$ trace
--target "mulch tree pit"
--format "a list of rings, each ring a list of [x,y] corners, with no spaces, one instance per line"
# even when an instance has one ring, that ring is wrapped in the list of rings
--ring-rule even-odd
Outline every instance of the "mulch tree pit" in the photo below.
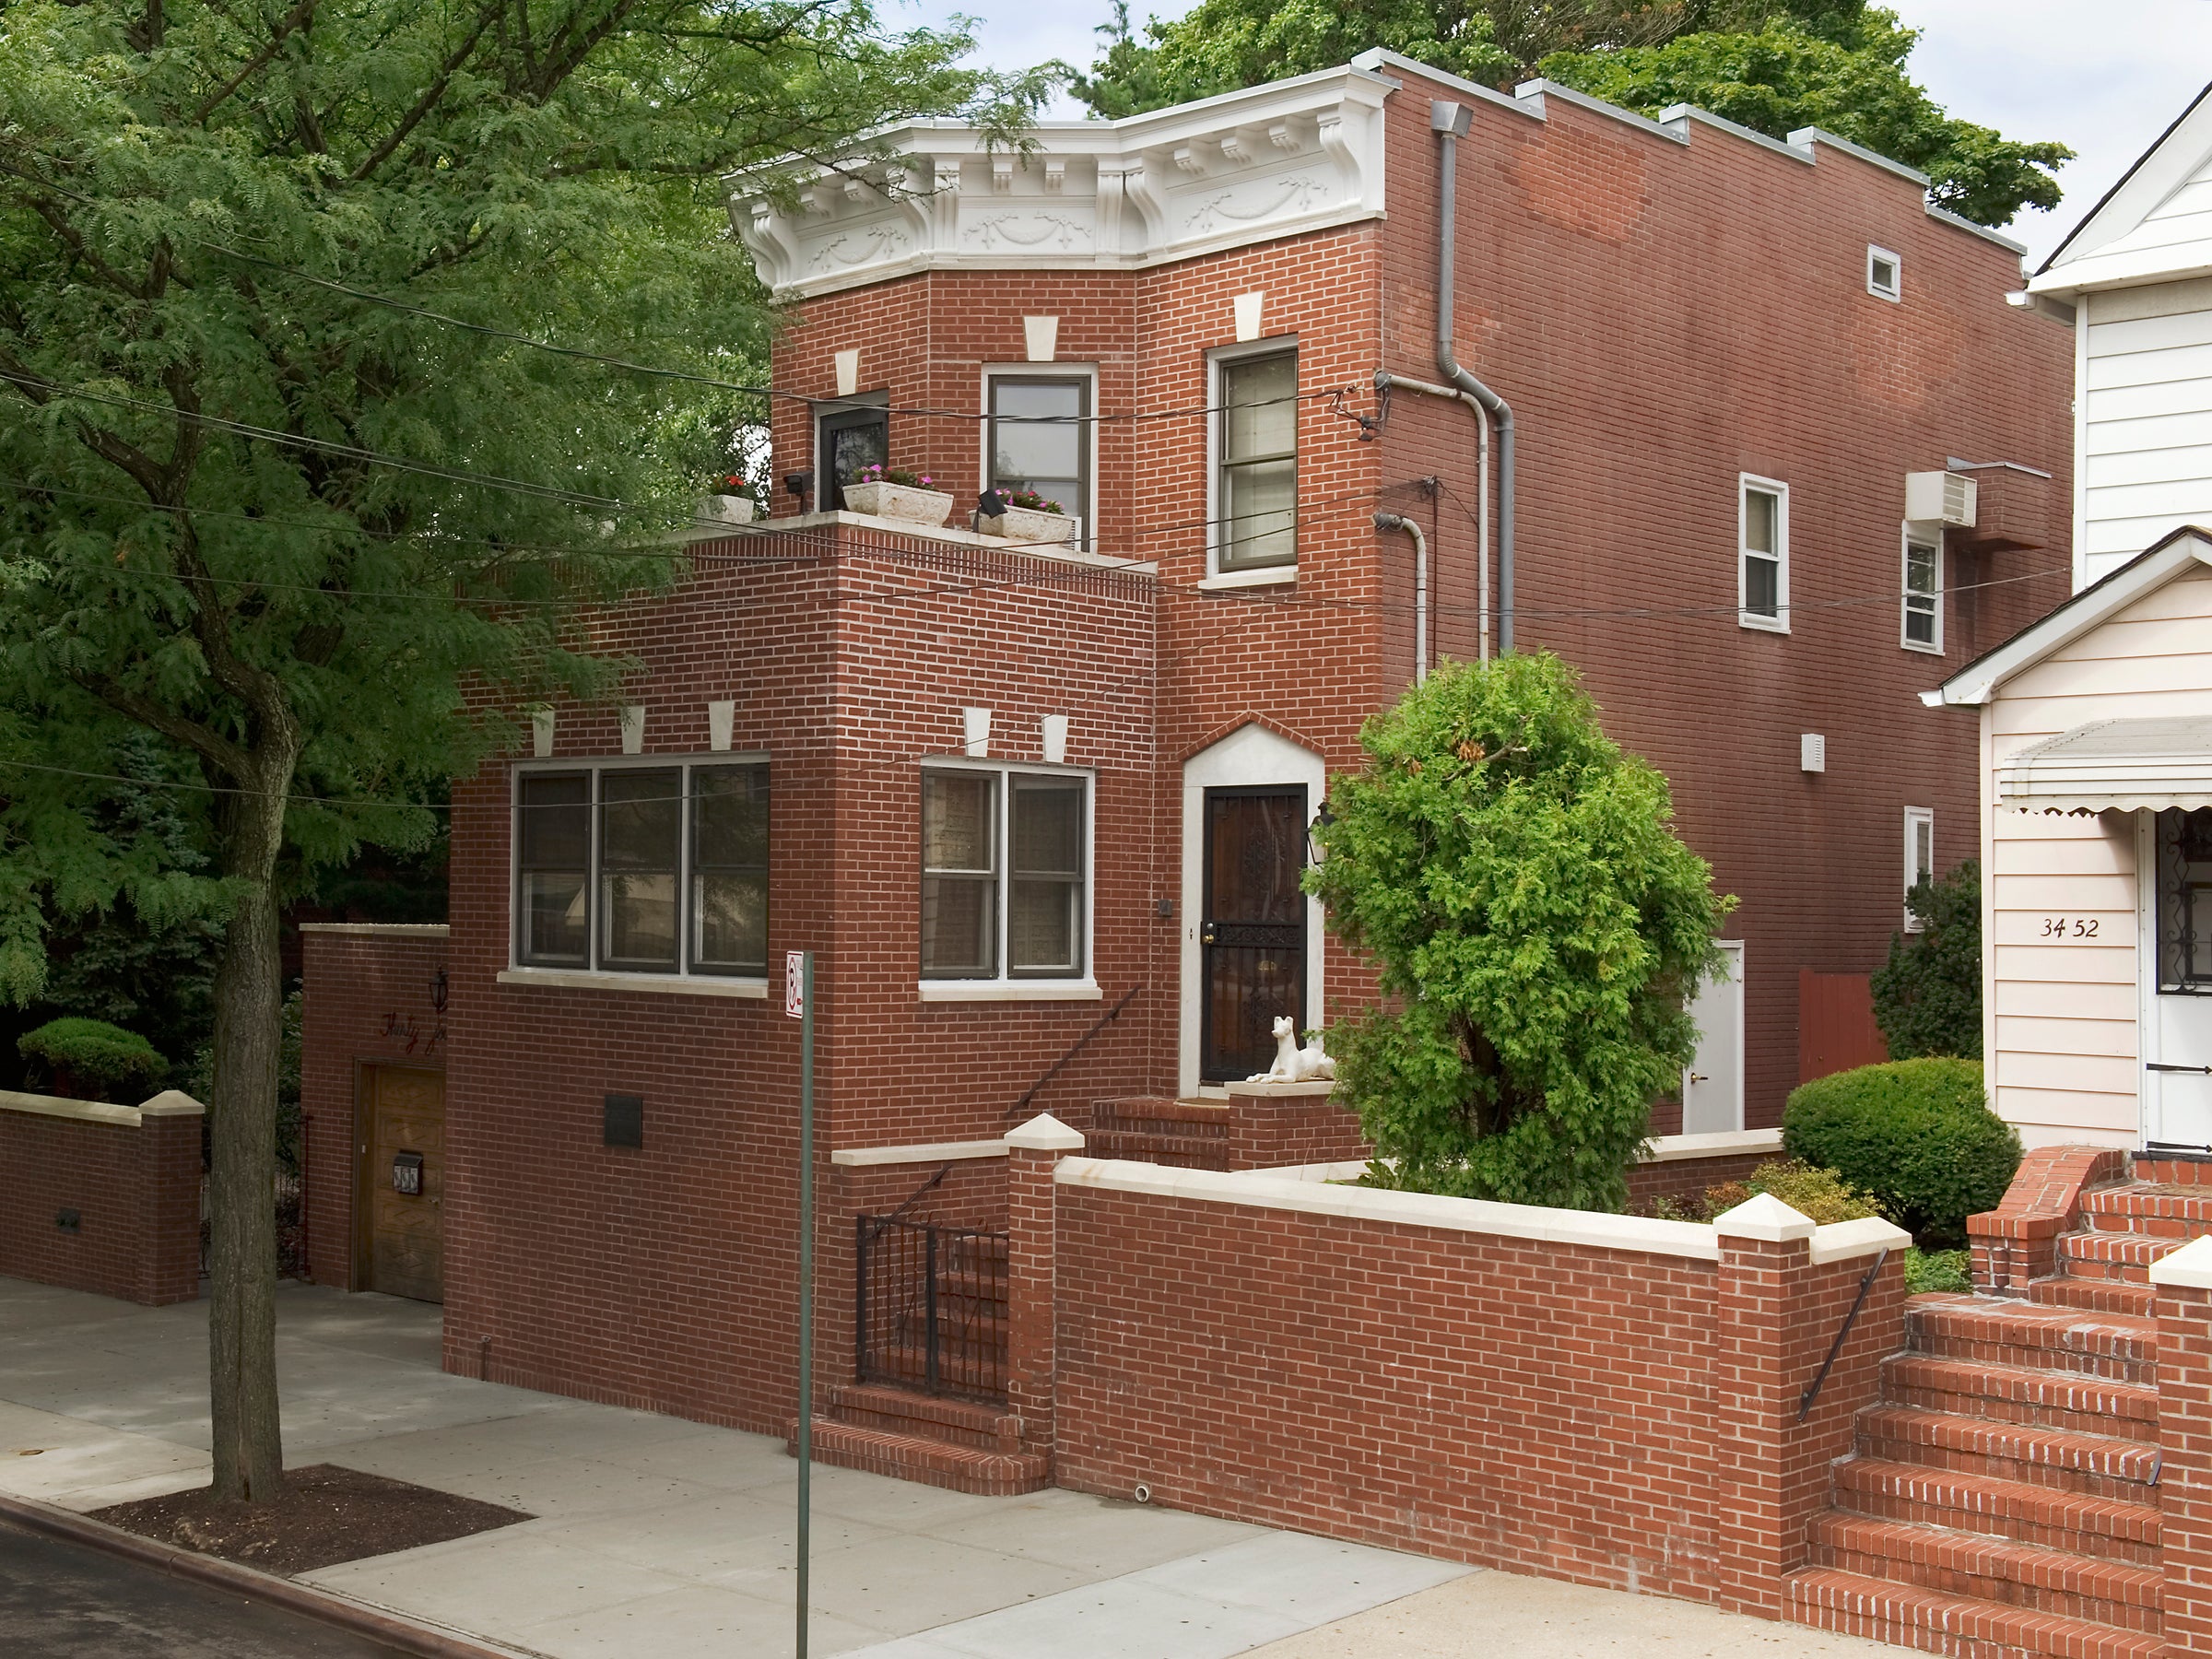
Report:
[[[90,1518],[155,1540],[285,1576],[480,1533],[535,1518],[519,1511],[335,1465],[319,1465],[288,1470],[283,1493],[274,1500],[252,1505],[215,1501],[204,1488],[129,1502],[93,1512]]]

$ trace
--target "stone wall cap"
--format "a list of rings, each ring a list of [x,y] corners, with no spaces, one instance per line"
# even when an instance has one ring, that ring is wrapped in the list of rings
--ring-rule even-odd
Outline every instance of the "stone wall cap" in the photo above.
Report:
[[[1882,1250],[1899,1251],[1912,1244],[1911,1233],[1878,1216],[1819,1226],[1812,1236],[1811,1261],[1815,1265],[1874,1254]]]
[[[2212,1290],[2212,1237],[2199,1237],[2151,1265],[2148,1271],[2149,1282],[2155,1287]]]
[[[1712,1225],[1716,1235],[1776,1242],[1812,1238],[1818,1229],[1813,1220],[1771,1194],[1759,1194],[1714,1218]]]
[[[185,1092],[172,1088],[161,1092],[145,1101],[136,1109],[142,1118],[148,1116],[203,1116],[206,1110],[204,1104]]]
[[[450,937],[450,924],[444,924],[306,923],[298,927],[302,934],[321,934],[385,937],[407,937],[444,939]]]
[[[1008,1148],[1048,1151],[1080,1151],[1086,1145],[1085,1136],[1049,1113],[1041,1113],[1007,1135],[1005,1139]]]
[[[1003,1139],[961,1142],[930,1143],[864,1147],[840,1147],[830,1153],[832,1166],[862,1167],[948,1162],[1002,1157],[1007,1152],[1007,1142]]]
[[[1654,1137],[1647,1142],[1638,1159],[1644,1164],[1783,1151],[1781,1128],[1682,1135]]]
[[[1230,1082],[1225,1085],[1226,1093],[1231,1097],[1284,1098],[1324,1098],[1335,1092],[1336,1083],[1327,1080],[1314,1080],[1303,1082]]]
[[[97,1102],[18,1091],[0,1090],[0,1110],[130,1127],[138,1127],[142,1117],[138,1108],[106,1102]]]

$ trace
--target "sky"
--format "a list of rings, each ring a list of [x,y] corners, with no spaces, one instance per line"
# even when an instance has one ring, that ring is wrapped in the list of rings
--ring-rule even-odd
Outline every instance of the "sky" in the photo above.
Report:
[[[2008,229],[2039,263],[2212,77],[2212,0],[1888,0],[1907,23],[1924,31],[1910,70],[1951,113],[1994,127],[2012,138],[2064,142],[2079,154],[2060,174],[2066,196],[2054,213],[2026,213]],[[1094,28],[1111,14],[1105,0],[885,0],[883,16],[893,26],[936,23],[956,11],[981,20],[979,61],[1004,68],[1057,57],[1087,66],[1096,53]],[[1178,0],[1132,0],[1132,17],[1180,14]],[[1083,112],[1071,102],[1048,112],[1071,119]]]

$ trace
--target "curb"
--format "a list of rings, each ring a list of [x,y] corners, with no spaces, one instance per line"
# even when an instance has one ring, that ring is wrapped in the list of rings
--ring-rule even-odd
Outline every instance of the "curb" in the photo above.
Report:
[[[490,1645],[453,1634],[333,1593],[233,1562],[166,1545],[48,1504],[0,1493],[0,1520],[45,1535],[80,1545],[215,1589],[243,1594],[382,1643],[417,1659],[516,1659],[531,1651]]]

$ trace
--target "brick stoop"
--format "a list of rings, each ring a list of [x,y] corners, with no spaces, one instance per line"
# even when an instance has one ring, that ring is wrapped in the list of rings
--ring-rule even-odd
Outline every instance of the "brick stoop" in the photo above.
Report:
[[[2022,1655],[2049,1655],[2058,1659],[2164,1659],[2165,1642],[2159,1633],[2117,1630],[2056,1615],[1816,1567],[1788,1575],[1788,1616],[1798,1623],[1962,1659],[2021,1659]]]
[[[865,1471],[959,1491],[985,1496],[1013,1496],[1041,1490],[1052,1484],[1052,1458],[1042,1451],[1008,1453],[826,1418],[817,1418],[813,1427],[812,1453],[815,1463]],[[796,1424],[794,1420],[787,1438],[787,1450],[796,1455]]]
[[[1086,1151],[1092,1157],[1146,1161],[1178,1167],[1225,1171],[1230,1166],[1230,1109],[1225,1101],[1159,1097],[1125,1097],[1098,1100],[1093,1105]]]

